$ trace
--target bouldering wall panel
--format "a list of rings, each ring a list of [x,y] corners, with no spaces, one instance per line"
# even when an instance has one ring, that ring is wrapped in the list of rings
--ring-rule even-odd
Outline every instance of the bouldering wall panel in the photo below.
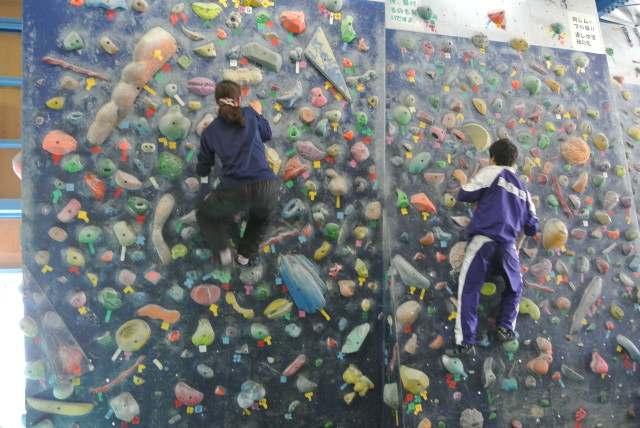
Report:
[[[277,1],[164,2],[89,0],[45,3],[24,2],[23,237],[26,318],[21,322],[27,341],[27,426],[103,425],[264,427],[269,426],[375,426],[379,423],[383,380],[382,343],[387,330],[383,325],[382,207],[384,111],[384,4],[362,0],[317,2]],[[269,163],[283,181],[279,206],[261,250],[262,264],[254,268],[220,267],[201,237],[192,213],[217,181],[215,168],[209,184],[200,182],[194,173],[200,133],[215,116],[213,89],[224,78],[236,80],[243,88],[243,104],[258,98],[273,130],[273,139],[266,144]],[[228,225],[237,237],[243,231],[241,214]]]
[[[488,37],[465,38],[387,30],[387,132],[385,204],[390,267],[388,284],[396,342],[388,343],[386,351],[390,361],[384,397],[404,426],[481,426],[483,420],[492,426],[572,426],[580,423],[604,426],[636,426],[632,416],[637,409],[637,314],[638,226],[619,121],[610,87],[605,55],[530,46],[522,39],[506,43],[489,41]],[[500,277],[489,275],[480,298],[475,357],[445,358],[444,349],[453,346],[459,272],[467,238],[464,230],[474,212],[473,205],[455,201],[459,185],[452,173],[458,168],[471,178],[488,161],[488,144],[500,137],[508,137],[520,147],[516,173],[525,182],[535,202],[541,229],[539,237],[526,239],[520,257],[524,289],[517,323],[520,339],[500,343],[496,335],[495,318],[504,285]]]

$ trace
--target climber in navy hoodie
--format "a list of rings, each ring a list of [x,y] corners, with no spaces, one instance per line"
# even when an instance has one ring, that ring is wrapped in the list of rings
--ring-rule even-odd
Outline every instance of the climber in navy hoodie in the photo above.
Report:
[[[267,231],[270,216],[277,203],[281,182],[270,168],[266,159],[263,142],[270,140],[272,136],[270,125],[262,115],[262,106],[259,101],[251,101],[248,107],[240,107],[241,88],[234,82],[225,80],[218,83],[215,90],[215,97],[218,108],[218,116],[202,133],[196,173],[201,177],[208,177],[217,157],[221,165],[220,183],[210,196],[201,205],[196,215],[197,220],[205,239],[222,265],[229,265],[233,258],[227,230],[230,221],[234,215],[243,212],[248,216],[244,234],[237,242],[236,262],[242,266],[252,266],[259,263],[258,249]]]

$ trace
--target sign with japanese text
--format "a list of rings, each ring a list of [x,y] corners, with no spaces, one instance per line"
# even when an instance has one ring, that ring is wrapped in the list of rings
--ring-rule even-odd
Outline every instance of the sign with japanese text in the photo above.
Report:
[[[571,34],[571,38],[573,42],[573,48],[579,51],[595,53],[604,53],[604,49],[599,21],[597,16],[573,12],[568,12],[568,17],[569,21],[568,30]]]

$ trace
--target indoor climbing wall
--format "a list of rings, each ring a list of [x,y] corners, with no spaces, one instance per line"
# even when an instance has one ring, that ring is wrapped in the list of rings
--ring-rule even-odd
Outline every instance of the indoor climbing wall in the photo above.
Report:
[[[394,338],[386,346],[387,365],[384,401],[393,411],[387,418],[403,426],[517,426],[636,426],[637,396],[640,385],[637,372],[638,350],[638,227],[625,150],[640,136],[621,129],[609,75],[605,55],[529,45],[524,26],[506,42],[493,42],[491,35],[510,29],[509,12],[495,9],[482,17],[475,33],[467,38],[440,35],[435,4],[432,9],[423,5],[416,10],[425,32],[388,30],[386,41],[387,118],[385,207],[390,266],[388,282]],[[444,350],[453,345],[459,272],[467,239],[465,228],[474,214],[474,205],[455,201],[459,185],[452,172],[460,168],[470,179],[488,160],[489,143],[506,136],[519,145],[518,175],[526,184],[535,202],[541,229],[539,237],[526,239],[520,254],[524,290],[517,323],[520,339],[501,343],[496,336],[495,321],[503,283],[500,277],[490,276],[481,292],[475,356],[460,359],[444,357]]]
[[[27,341],[27,426],[116,426],[179,427],[354,426],[378,424],[383,385],[382,343],[387,330],[383,325],[382,210],[384,123],[384,4],[361,0],[315,2],[236,0],[197,2],[129,0],[69,0],[45,3],[24,2],[23,229],[25,317],[21,324]],[[214,87],[224,78],[241,84],[244,104],[258,98],[273,130],[273,139],[265,144],[267,160],[282,180],[279,205],[260,253],[265,262],[254,268],[220,267],[215,261],[194,220],[194,210],[217,183],[216,169],[206,184],[194,174],[200,133],[215,117]],[[228,224],[235,237],[243,233],[242,212]]]
[[[640,43],[640,38],[634,34],[637,30],[629,30],[623,26],[611,24],[602,24],[603,37],[606,48],[608,64],[611,75],[610,89],[616,105],[625,148],[625,153],[628,163],[628,173],[630,177],[636,213],[640,202],[638,190],[638,183],[640,183],[640,155],[637,148],[638,129],[640,129],[640,106],[638,102],[640,98],[640,81],[638,76],[640,70],[634,59]]]

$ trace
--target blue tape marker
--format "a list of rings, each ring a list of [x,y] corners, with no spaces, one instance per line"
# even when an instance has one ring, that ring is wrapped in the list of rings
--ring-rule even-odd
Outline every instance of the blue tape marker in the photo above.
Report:
[[[287,377],[283,375],[280,378],[280,382],[282,383],[286,383],[287,381]]]

